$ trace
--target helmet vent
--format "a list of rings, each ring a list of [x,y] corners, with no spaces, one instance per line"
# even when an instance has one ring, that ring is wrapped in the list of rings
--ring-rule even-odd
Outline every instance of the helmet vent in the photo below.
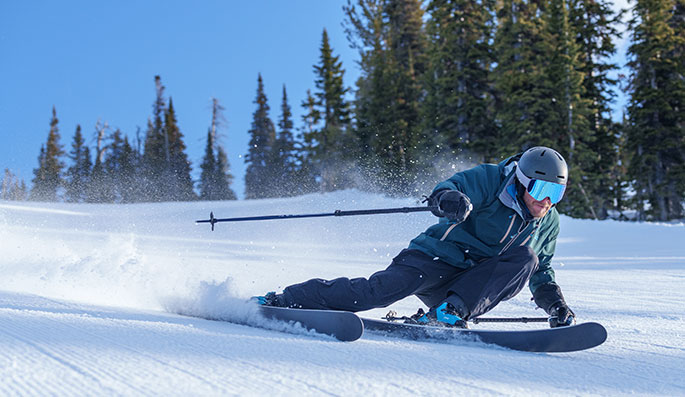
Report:
[[[546,173],[541,171],[536,170],[535,173],[538,174],[542,175],[546,175]]]

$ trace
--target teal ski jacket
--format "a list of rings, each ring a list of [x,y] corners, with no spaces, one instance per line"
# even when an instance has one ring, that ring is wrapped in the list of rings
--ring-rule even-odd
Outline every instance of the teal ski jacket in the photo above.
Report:
[[[498,255],[515,246],[530,246],[538,256],[539,266],[529,281],[529,287],[533,294],[540,285],[555,282],[554,271],[551,266],[559,230],[559,214],[554,206],[543,218],[532,218],[526,209],[521,207],[526,205],[517,198],[515,179],[516,156],[497,164],[484,164],[458,173],[435,187],[434,191],[448,189],[461,191],[470,198],[473,209],[465,221],[459,224],[440,218],[439,222],[428,229],[410,242],[409,249],[416,249],[456,267],[464,269],[477,266],[479,262]]]

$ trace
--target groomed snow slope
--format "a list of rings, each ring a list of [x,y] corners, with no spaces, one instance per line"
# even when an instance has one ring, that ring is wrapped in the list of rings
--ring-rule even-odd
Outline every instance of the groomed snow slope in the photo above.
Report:
[[[194,225],[194,220],[207,217],[211,209],[217,217],[302,213],[419,205],[411,199],[393,199],[352,191],[287,199],[231,202],[122,205],[82,205],[0,202],[0,395],[528,395],[685,395],[685,309],[685,225],[583,221],[562,217],[562,233],[555,258],[556,277],[579,321],[599,321],[607,327],[610,338],[601,347],[578,353],[542,354],[515,352],[470,342],[434,343],[390,339],[368,333],[360,341],[344,343],[286,326],[288,333],[178,315],[183,313],[284,328],[259,318],[243,299],[313,277],[366,276],[384,267],[416,235],[436,220],[428,213],[252,222],[218,224],[212,233],[208,225]],[[526,289],[519,296],[501,305],[491,314],[505,316],[539,316]],[[389,307],[403,314],[412,314],[421,304],[416,298],[408,298]],[[361,314],[375,318],[386,313],[386,308]],[[487,325],[487,327],[526,328],[540,325]]]

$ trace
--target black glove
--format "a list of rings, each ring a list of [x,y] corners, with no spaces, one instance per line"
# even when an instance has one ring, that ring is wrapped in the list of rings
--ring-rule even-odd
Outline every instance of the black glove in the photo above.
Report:
[[[533,295],[535,301],[538,306],[544,309],[549,316],[549,323],[552,328],[563,326],[571,325],[575,323],[575,314],[567,306],[560,288],[557,284],[552,282],[541,285],[535,291]]]
[[[431,206],[437,207],[435,210],[431,211],[435,216],[444,217],[453,222],[460,223],[464,221],[468,216],[473,208],[473,207],[468,196],[461,192],[456,190],[441,190],[433,193],[428,200],[428,205]]]
[[[575,323],[575,315],[573,311],[563,302],[559,302],[550,309],[550,316],[548,320],[551,328],[574,325]]]

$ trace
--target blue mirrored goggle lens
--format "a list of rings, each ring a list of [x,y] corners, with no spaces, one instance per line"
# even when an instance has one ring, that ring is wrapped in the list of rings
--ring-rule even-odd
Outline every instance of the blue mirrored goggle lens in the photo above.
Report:
[[[535,200],[539,201],[543,200],[548,197],[553,205],[557,203],[563,198],[566,186],[561,184],[540,180],[531,180],[531,181],[528,187],[528,192]]]

